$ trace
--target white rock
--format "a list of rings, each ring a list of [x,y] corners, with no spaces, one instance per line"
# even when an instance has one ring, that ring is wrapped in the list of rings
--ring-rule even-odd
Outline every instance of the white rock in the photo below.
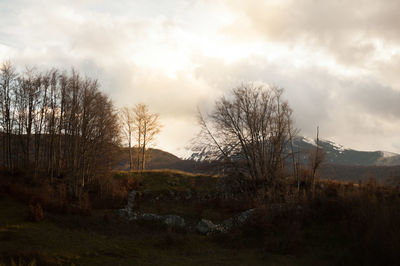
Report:
[[[198,224],[197,223],[196,229],[199,233],[204,234],[206,235],[211,233],[215,231],[216,230],[216,226],[212,221],[204,219],[201,219]]]
[[[175,227],[184,228],[185,226],[185,220],[181,217],[177,215],[166,215],[165,217],[164,224]]]

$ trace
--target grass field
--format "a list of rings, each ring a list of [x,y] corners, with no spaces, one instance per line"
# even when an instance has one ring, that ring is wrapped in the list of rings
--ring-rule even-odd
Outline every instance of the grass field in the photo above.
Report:
[[[331,213],[340,213],[342,209],[337,209],[342,205],[332,205],[333,211],[325,208],[330,206],[324,204],[322,209],[316,211],[318,215],[301,222],[297,221],[295,216],[282,216],[275,220],[261,222],[254,226],[242,228],[225,235],[205,236],[192,232],[178,232],[157,224],[138,222],[126,222],[116,215],[114,209],[94,209],[88,214],[61,213],[45,211],[43,221],[31,223],[28,219],[28,206],[26,202],[16,199],[3,191],[0,195],[0,265],[359,265],[376,264],[376,261],[370,260],[371,254],[363,254],[364,250],[361,245],[366,240],[354,238],[353,232],[347,230],[346,220],[332,220]],[[158,194],[190,190],[208,192],[213,190],[217,179],[213,177],[190,175],[181,172],[165,171],[150,171],[139,176],[134,173],[118,172],[114,178],[134,180],[141,190],[146,190]],[[232,209],[220,205],[212,206],[208,203],[199,210],[194,200],[161,200],[155,203],[151,197],[144,197],[139,207],[141,211],[182,215],[188,223],[194,223],[202,217],[216,221],[221,220],[232,214]],[[369,233],[364,236],[372,241],[381,241],[380,237]],[[378,262],[388,265],[385,260],[380,260],[386,253],[382,247]],[[392,222],[383,227],[375,227],[387,231]]]
[[[94,212],[91,216],[77,216],[47,215],[46,219],[38,223],[27,222],[27,208],[22,204],[4,195],[0,201],[0,245],[1,263],[8,265],[13,261],[24,265],[34,262],[39,265],[136,265],[260,265],[268,261],[277,265],[294,263],[294,258],[290,256],[267,256],[257,249],[251,248],[241,248],[239,253],[235,248],[225,247],[211,238],[194,234],[186,234],[171,232],[162,228],[132,224],[128,224],[114,218],[105,221],[104,215],[107,211]]]

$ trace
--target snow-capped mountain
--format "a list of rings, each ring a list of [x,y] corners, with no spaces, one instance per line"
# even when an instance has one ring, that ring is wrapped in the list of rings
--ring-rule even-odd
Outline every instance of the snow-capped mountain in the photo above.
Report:
[[[343,165],[372,166],[387,166],[400,165],[400,154],[384,151],[360,151],[348,148],[343,147],[343,146],[328,140],[319,139],[319,147],[324,151],[325,155],[325,162],[330,164]],[[307,161],[307,152],[316,149],[316,141],[313,139],[305,137],[296,137],[294,140],[294,145],[295,151],[300,151],[301,157],[303,161]]]
[[[384,151],[360,151],[349,148],[328,140],[320,139],[319,142],[319,148],[325,153],[325,158],[324,163],[328,164],[337,165],[360,166],[389,166],[400,165],[400,154]],[[311,138],[300,136],[294,138],[293,145],[295,154],[299,154],[300,160],[303,164],[308,164],[310,152],[315,151],[317,145],[315,140]],[[211,158],[209,153],[203,151],[198,153],[194,153],[188,158],[189,160],[200,161],[208,160]],[[287,151],[290,152],[290,147],[287,147]]]

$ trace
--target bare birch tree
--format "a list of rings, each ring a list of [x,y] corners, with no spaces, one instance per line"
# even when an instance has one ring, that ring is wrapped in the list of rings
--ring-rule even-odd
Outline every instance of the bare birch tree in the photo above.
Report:
[[[161,129],[161,125],[159,121],[159,114],[150,112],[147,105],[143,104],[138,104],[133,108],[134,114],[134,124],[137,142],[137,148],[138,152],[136,154],[137,170],[145,170],[146,162],[146,155],[148,148],[152,143],[155,139],[155,136],[159,133]]]
[[[10,62],[6,62],[1,65],[0,72],[0,125],[2,132],[3,162],[6,167],[11,169],[13,168],[12,151],[12,138],[13,128],[15,120],[15,109],[14,107],[15,103],[13,99],[15,99],[16,87],[16,83],[17,75],[14,68]]]
[[[216,101],[214,108],[206,118],[200,112],[200,125],[202,129],[200,136],[200,148],[213,155],[215,159],[222,160],[230,163],[236,171],[250,178],[255,183],[272,184],[279,178],[285,162],[285,149],[294,131],[292,127],[291,118],[292,111],[287,102],[282,99],[283,89],[261,85],[245,84],[232,90],[230,95],[223,97]]]
[[[124,108],[120,109],[119,115],[122,131],[128,143],[129,163],[129,168],[132,172],[134,163],[133,158],[132,143],[132,139],[134,131],[134,120],[135,114],[133,108],[126,107],[122,107]]]
[[[114,156],[114,152],[119,144],[119,128],[117,114],[110,99],[100,91],[98,82],[89,78],[82,77],[74,70],[70,75],[65,73],[60,74],[55,70],[44,72],[38,72],[30,69],[19,75],[9,63],[4,63],[0,68],[0,110],[1,162],[3,167],[11,170],[15,168],[37,177],[42,176],[48,176],[52,181],[54,176],[63,178],[72,192],[76,195],[89,183],[93,183],[97,177],[105,174],[111,169]]]

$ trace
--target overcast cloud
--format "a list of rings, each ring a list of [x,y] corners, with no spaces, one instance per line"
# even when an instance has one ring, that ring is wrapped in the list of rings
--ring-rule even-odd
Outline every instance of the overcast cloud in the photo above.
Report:
[[[352,148],[367,150],[387,150],[400,153],[400,29],[400,1],[380,1],[366,0],[338,1],[301,0],[285,1],[184,0],[154,1],[52,1],[0,0],[0,61],[10,60],[21,69],[26,65],[42,68],[55,67],[68,70],[73,67],[85,74],[100,81],[103,90],[111,96],[118,107],[144,102],[153,110],[160,113],[164,127],[158,141],[158,147],[182,156],[189,154],[184,148],[197,131],[195,114],[197,105],[206,112],[217,97],[243,82],[263,82],[285,88],[285,95],[294,110],[295,121],[302,134],[312,137],[318,124],[322,137]]]

